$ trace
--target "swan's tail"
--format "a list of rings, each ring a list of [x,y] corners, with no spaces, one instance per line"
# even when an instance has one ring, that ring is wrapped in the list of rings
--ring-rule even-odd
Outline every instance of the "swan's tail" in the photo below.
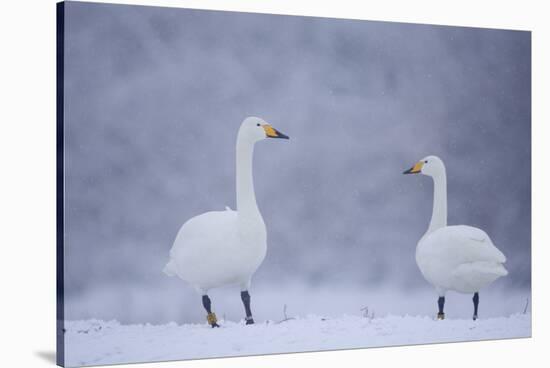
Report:
[[[508,275],[508,272],[501,263],[482,261],[476,262],[462,264],[453,271],[453,275],[455,276],[458,283],[464,285],[464,290],[478,290],[487,286],[499,278]]]
[[[483,264],[482,264],[478,271],[494,275],[499,277],[503,277],[508,275],[508,272],[502,263],[485,263]]]
[[[165,266],[163,270],[163,271],[167,276],[171,277],[176,275],[176,266],[173,260],[171,258],[168,263]]]
[[[502,277],[508,275],[508,272],[502,263],[483,261],[464,264],[459,266],[455,272],[460,273],[476,275],[485,275],[489,277],[494,276],[495,278]]]
[[[506,276],[508,275],[508,271],[507,270],[504,266],[503,264],[498,264],[496,273],[497,272],[500,276]]]

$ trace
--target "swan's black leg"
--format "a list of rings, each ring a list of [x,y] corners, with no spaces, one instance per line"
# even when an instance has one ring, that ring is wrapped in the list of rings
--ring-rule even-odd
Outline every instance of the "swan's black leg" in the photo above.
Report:
[[[474,311],[473,320],[477,320],[478,316],[479,295],[479,293],[477,292],[475,292],[472,300],[473,300],[474,307]]]
[[[445,318],[444,311],[445,297],[441,296],[438,299],[438,305],[439,311],[437,317],[438,320],[442,320]]]
[[[254,320],[253,319],[251,310],[250,305],[251,298],[247,289],[243,291],[241,291],[241,299],[244,305],[245,310],[246,314],[246,323],[247,325],[254,324]]]
[[[211,301],[209,297],[206,294],[202,296],[202,301],[203,305],[207,312],[207,320],[209,324],[210,324],[212,328],[216,327],[220,327],[217,323],[217,319],[215,313],[212,313],[211,308]]]

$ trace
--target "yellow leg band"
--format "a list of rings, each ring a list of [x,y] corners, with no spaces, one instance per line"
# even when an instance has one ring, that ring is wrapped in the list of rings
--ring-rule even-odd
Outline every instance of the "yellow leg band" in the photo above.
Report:
[[[216,313],[208,313],[207,318],[208,323],[211,325],[213,325],[217,323],[217,318],[215,314]]]

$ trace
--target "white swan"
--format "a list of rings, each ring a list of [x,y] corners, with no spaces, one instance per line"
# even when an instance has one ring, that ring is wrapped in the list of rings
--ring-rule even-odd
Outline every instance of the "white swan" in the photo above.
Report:
[[[246,311],[246,324],[253,324],[254,322],[250,308],[250,296],[248,291],[252,276],[265,258],[266,250],[266,227],[257,205],[254,191],[252,170],[253,164],[253,152],[255,143],[266,138],[288,138],[258,117],[248,117],[242,123],[238,133],[236,147],[236,194],[237,212],[226,207],[225,211],[208,212],[192,218],[183,224],[177,235],[170,253],[170,259],[164,269],[165,273],[170,276],[176,275],[194,287],[202,296],[203,305],[207,312],[207,320],[212,327],[218,327],[216,316],[211,309],[211,301],[207,294],[209,289],[221,286],[237,284],[241,286],[241,297]]]
[[[445,295],[447,290],[452,290],[463,293],[474,293],[473,299],[474,309],[473,320],[477,319],[479,299],[479,290],[499,278],[508,274],[503,265],[506,259],[503,253],[495,247],[488,235],[481,229],[463,225],[457,226],[447,226],[447,196],[446,173],[445,167],[441,159],[435,156],[428,156],[415,164],[412,168],[404,172],[404,174],[415,174],[419,173],[432,177],[434,182],[434,197],[432,218],[428,230],[418,243],[416,250],[416,262],[425,279],[435,287],[439,295],[438,302],[439,311],[437,319],[444,319],[444,311]]]

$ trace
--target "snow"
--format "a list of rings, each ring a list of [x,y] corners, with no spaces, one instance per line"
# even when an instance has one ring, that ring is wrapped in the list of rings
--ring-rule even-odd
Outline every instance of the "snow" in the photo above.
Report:
[[[337,317],[346,314],[361,314],[361,309],[367,307],[378,316],[395,315],[436,315],[438,293],[424,281],[422,288],[402,288],[386,283],[374,286],[370,285],[353,284],[336,274],[331,274],[338,282],[324,283],[314,286],[303,283],[279,283],[267,282],[263,279],[254,279],[250,292],[254,317],[261,321],[283,319],[283,306],[287,303],[289,316],[312,314]],[[85,293],[72,295],[65,300],[65,320],[86,320],[90,319],[117,320],[123,324],[149,323],[159,325],[174,321],[180,324],[203,322],[205,317],[200,295],[176,278],[165,277],[166,283],[160,287],[155,284],[129,285],[114,284],[109,286],[88,289]],[[502,279],[480,293],[480,318],[504,317],[523,312],[527,301],[530,297],[530,289],[513,289],[500,287]],[[214,312],[225,319],[238,321],[245,316],[238,286],[214,289],[209,292]],[[446,296],[445,311],[450,319],[469,319],[473,312],[472,295],[449,292]]]
[[[479,340],[531,337],[531,314],[516,314],[505,317],[490,318],[477,320],[451,319],[439,321],[423,316],[387,316],[379,318],[371,314],[367,317],[358,315],[346,315],[336,318],[330,318],[311,315],[283,321],[267,321],[246,327],[243,322],[221,321],[222,328],[212,329],[206,323],[178,325],[174,323],[162,325],[123,325],[116,321],[107,322],[99,320],[67,321],[65,336],[66,366],[76,366],[190,359],[310,351],[344,349]]]

